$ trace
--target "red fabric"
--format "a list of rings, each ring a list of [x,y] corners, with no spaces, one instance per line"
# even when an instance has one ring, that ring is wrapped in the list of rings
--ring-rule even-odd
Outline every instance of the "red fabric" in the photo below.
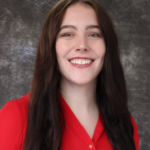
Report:
[[[63,107],[63,111],[65,118],[65,131],[63,135],[62,142],[60,150],[99,150],[113,150],[113,149],[109,141],[103,126],[99,117],[94,133],[93,138],[91,139],[85,130],[76,117],[70,108],[61,95],[60,96],[61,103]],[[139,150],[139,138],[137,126],[132,116],[131,119],[134,129],[134,133],[133,137],[135,142],[136,148],[136,150]],[[90,148],[91,147],[93,148]]]
[[[29,98],[29,94],[26,95],[19,99],[10,101],[6,103],[4,107],[0,110],[0,150],[23,150],[24,141],[25,137],[27,122],[28,112]]]
[[[29,93],[21,98],[16,100],[10,101],[0,110],[0,150],[23,150],[25,135],[27,123],[28,110],[29,100]],[[96,150],[113,150],[108,139],[100,120],[99,118],[98,120],[92,140],[89,136],[85,130],[75,116],[70,108],[62,97],[60,98],[65,118],[65,130],[62,139],[61,147],[60,150],[91,150],[89,149]],[[136,147],[136,150],[139,150],[139,139],[137,126],[132,116],[131,120],[134,128],[134,139]]]

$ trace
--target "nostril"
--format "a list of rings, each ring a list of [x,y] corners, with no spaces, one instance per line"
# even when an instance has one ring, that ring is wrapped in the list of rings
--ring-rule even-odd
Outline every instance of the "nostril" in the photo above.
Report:
[[[87,49],[85,48],[86,49],[79,48],[81,49],[76,49],[76,51],[89,51],[88,47]]]

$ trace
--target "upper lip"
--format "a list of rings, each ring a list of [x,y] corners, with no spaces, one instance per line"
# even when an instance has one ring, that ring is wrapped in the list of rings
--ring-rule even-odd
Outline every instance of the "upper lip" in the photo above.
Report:
[[[87,57],[74,57],[72,58],[67,59],[69,60],[69,61],[73,59],[86,59],[95,60],[93,58]]]

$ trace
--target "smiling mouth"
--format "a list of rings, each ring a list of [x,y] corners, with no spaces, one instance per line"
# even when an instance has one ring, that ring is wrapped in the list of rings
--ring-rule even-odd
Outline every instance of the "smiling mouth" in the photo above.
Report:
[[[70,59],[72,60],[68,60],[73,64],[84,65],[92,63],[94,60],[90,59]]]

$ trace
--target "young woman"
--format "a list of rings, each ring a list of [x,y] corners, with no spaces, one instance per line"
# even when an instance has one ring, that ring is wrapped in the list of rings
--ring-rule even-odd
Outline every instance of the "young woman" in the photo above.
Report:
[[[28,94],[19,99],[8,102],[0,112],[0,150],[56,150],[87,150],[91,149],[96,150],[139,150],[139,138],[136,124],[128,109],[127,102],[127,94],[123,72],[119,57],[119,53],[117,37],[110,19],[103,7],[95,0],[60,0],[51,10],[47,18],[43,28],[37,52],[33,81],[30,95]]]

